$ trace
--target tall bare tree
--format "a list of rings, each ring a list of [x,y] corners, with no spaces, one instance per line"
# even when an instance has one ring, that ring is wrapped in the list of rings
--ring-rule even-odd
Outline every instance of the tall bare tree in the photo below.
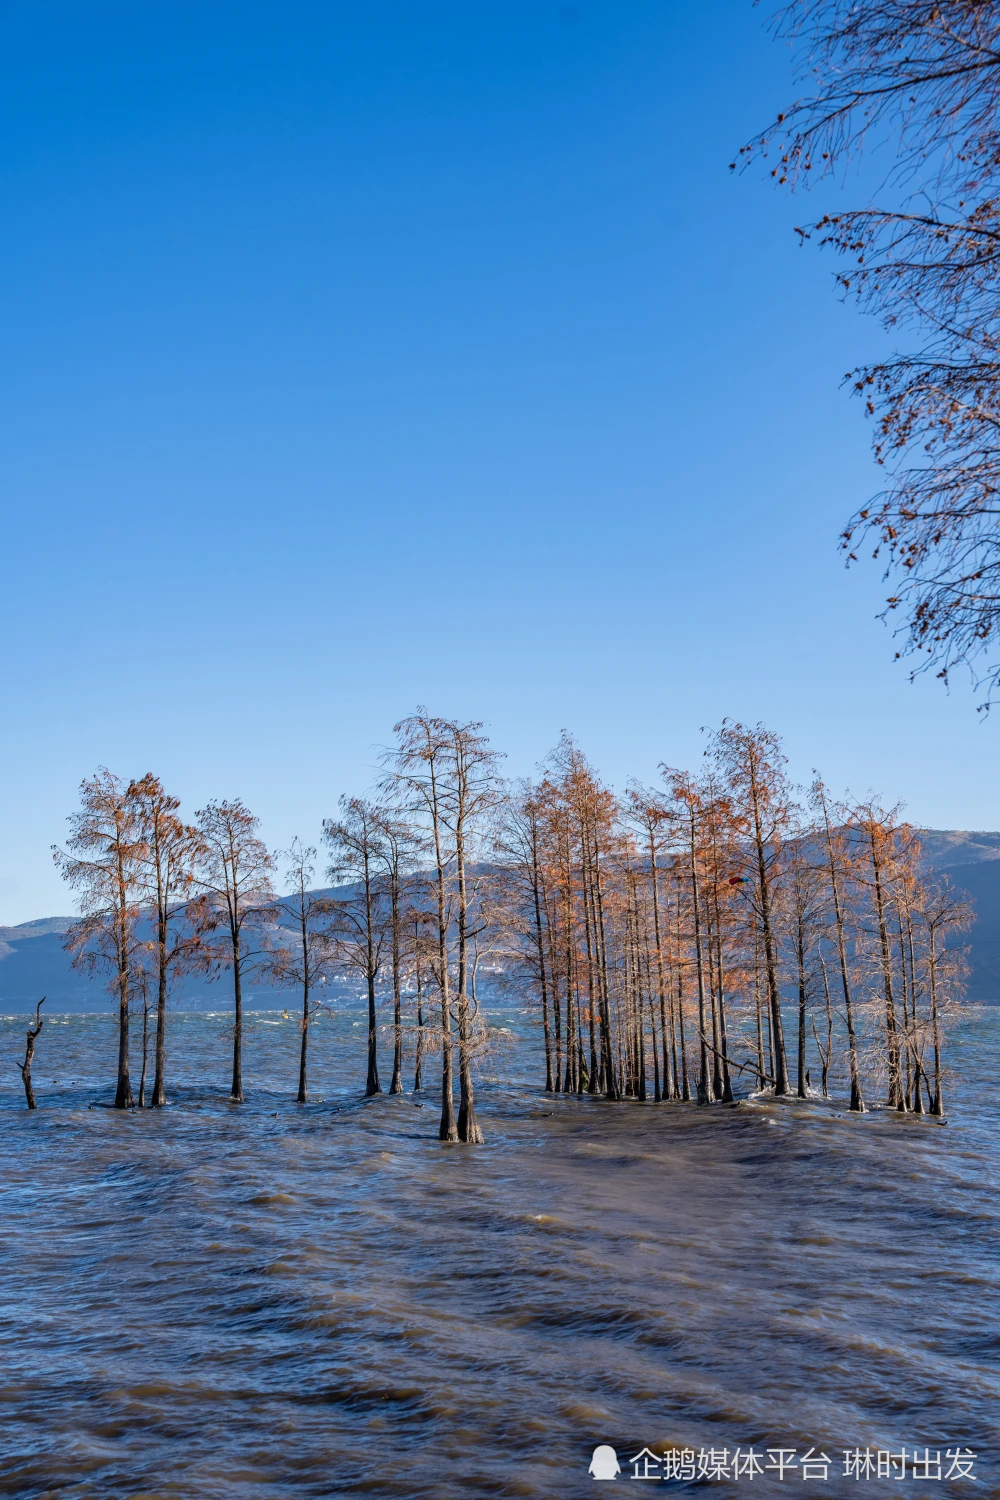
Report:
[[[221,935],[205,947],[207,959],[216,970],[228,970],[232,975],[234,1000],[233,1055],[231,1097],[234,1102],[244,1101],[242,1074],[243,1022],[243,982],[259,965],[266,951],[263,942],[264,931],[271,914],[273,861],[259,834],[259,820],[239,799],[210,802],[196,814],[199,843],[196,883],[207,903],[206,928],[214,927]]]
[[[377,986],[387,942],[391,940],[391,925],[383,880],[386,857],[383,810],[360,797],[341,797],[339,819],[324,820],[323,835],[331,855],[327,875],[336,884],[348,884],[353,888],[332,906],[332,922],[340,961],[345,968],[360,975],[366,983],[368,1006],[366,1096],[381,1093],[377,1051]]]
[[[402,989],[405,954],[403,901],[407,879],[415,871],[416,859],[426,845],[411,821],[398,810],[391,807],[379,807],[376,811],[376,819],[381,837],[378,856],[388,897],[391,977],[393,993],[393,1063],[390,1094],[403,1093],[402,1070],[403,1038],[402,1015]]]
[[[474,866],[487,821],[500,796],[496,754],[477,723],[443,719],[419,710],[395,726],[397,746],[388,756],[389,780],[413,815],[424,819],[428,849],[433,861],[438,930],[435,976],[441,1003],[442,1059],[442,1111],[439,1138],[477,1144],[484,1139],[476,1117],[472,1074],[474,1011],[470,984],[476,926],[477,893]],[[452,926],[454,922],[454,991],[459,1050],[460,1104],[457,1121],[454,1114],[452,1045]]]
[[[325,981],[335,953],[335,941],[330,926],[335,903],[329,897],[312,889],[315,873],[316,849],[295,838],[288,849],[279,853],[286,867],[285,878],[288,894],[273,901],[271,911],[279,920],[284,917],[290,934],[274,944],[267,961],[267,971],[282,985],[296,984],[302,995],[297,1103],[308,1103],[308,1045],[311,1022],[323,1008],[323,1001],[316,998],[316,991]]]
[[[689,773],[662,767],[668,786],[674,820],[678,827],[678,840],[683,851],[682,860],[691,916],[697,998],[697,1027],[700,1040],[700,1062],[697,1089],[698,1102],[705,1105],[709,1099],[709,1052],[706,969],[707,965],[703,929],[703,896],[701,892],[704,806],[701,792],[695,780]]]
[[[191,968],[200,951],[201,910],[194,896],[195,869],[202,850],[199,832],[178,817],[179,800],[166,792],[159,778],[149,773],[129,785],[128,794],[135,810],[141,850],[137,873],[139,895],[144,907],[152,912],[153,936],[151,945],[156,996],[155,1060],[151,1107],[162,1107],[167,1103],[165,1088],[167,999],[171,982]],[[140,1103],[145,1090],[140,1085]]]
[[[930,1006],[930,1026],[933,1061],[933,1088],[929,1112],[938,1118],[944,1115],[942,1053],[945,1031],[945,1015],[961,992],[964,975],[964,954],[947,951],[948,935],[967,930],[973,919],[971,905],[963,893],[956,891],[945,877],[941,877],[923,892],[922,915],[927,935],[926,960]]]
[[[545,838],[543,796],[526,781],[520,781],[507,800],[495,832],[495,850],[502,860],[509,886],[501,891],[502,905],[510,920],[511,935],[509,962],[536,987],[542,1020],[546,1073],[546,1092],[560,1090],[561,1041],[558,1000],[552,987],[551,940],[543,846]],[[555,1042],[550,1011],[554,1012]]]
[[[784,844],[792,820],[793,804],[784,768],[784,758],[777,736],[760,724],[753,728],[725,721],[712,740],[712,753],[735,809],[747,829],[746,857],[744,862],[745,890],[754,907],[759,923],[765,962],[774,1063],[775,1094],[784,1095],[789,1091],[778,974],[778,947],[775,926],[776,904],[785,869]]]
[[[653,924],[655,973],[663,1062],[663,1084],[660,1097],[664,1099],[679,1097],[675,1060],[668,1045],[667,982],[660,892],[661,868],[669,845],[671,819],[669,810],[660,794],[634,783],[629,790],[629,810],[640,835],[642,849],[648,870],[650,906]]]
[[[873,798],[864,803],[856,803],[851,810],[852,821],[865,851],[867,868],[862,879],[870,892],[877,935],[880,976],[885,1018],[885,1039],[888,1064],[888,1104],[904,1112],[907,1107],[902,1075],[902,1031],[898,1012],[894,963],[890,942],[889,917],[895,848],[895,834],[898,824],[897,809],[884,810]]]
[[[843,828],[837,824],[836,815],[826,788],[821,778],[817,776],[810,791],[810,802],[819,816],[823,855],[829,878],[829,890],[832,909],[834,938],[840,975],[847,1032],[851,1097],[849,1107],[852,1112],[863,1113],[866,1109],[861,1086],[856,1011],[849,960],[850,936],[848,926],[849,915],[847,903],[852,863],[852,852],[849,838],[845,838]]]
[[[785,922],[788,944],[791,951],[791,975],[797,996],[797,1093],[799,1098],[807,1098],[807,1018],[814,984],[820,944],[828,915],[829,893],[814,830],[807,826],[797,828],[790,846]]]
[[[80,785],[81,808],[70,817],[68,852],[53,846],[53,857],[64,879],[77,891],[83,916],[66,933],[65,946],[73,953],[73,964],[104,975],[118,1003],[118,1060],[115,1107],[122,1109],[133,1106],[129,1069],[129,1014],[135,968],[139,961],[140,870],[147,853],[135,800],[126,783],[103,767]]]

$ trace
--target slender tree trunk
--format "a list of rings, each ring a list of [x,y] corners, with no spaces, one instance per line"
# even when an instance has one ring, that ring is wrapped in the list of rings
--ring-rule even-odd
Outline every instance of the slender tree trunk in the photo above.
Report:
[[[680,967],[678,967],[677,996],[678,1022],[682,1075],[682,1098],[685,1102],[691,1098],[688,1060],[684,1024],[683,995],[683,981]]]
[[[575,1092],[576,1085],[575,1070],[576,1044],[574,995],[567,980],[567,1022],[565,1071],[563,1089],[565,1093]]]
[[[588,873],[588,854],[585,838],[585,831],[581,822],[580,838],[581,842],[581,891],[584,925],[585,946],[587,959],[588,1011],[590,1050],[589,1091],[592,1095],[597,1093],[599,1088],[598,1065],[595,1019],[598,986],[596,974],[595,942],[592,928]]]
[[[400,950],[399,875],[398,866],[394,855],[390,875],[391,886],[392,968],[394,1023],[394,1044],[393,1067],[390,1089],[391,1095],[404,1093],[402,1078],[402,1042]]]
[[[903,1096],[907,1108],[911,1107],[913,1091],[912,1066],[913,1058],[913,1034],[910,1025],[909,988],[906,966],[904,933],[902,911],[897,897],[896,903],[897,931],[895,935],[897,942],[900,960],[900,977],[902,1016],[903,1023],[902,1027],[901,1062]]]
[[[551,929],[549,935],[549,943],[550,965],[549,969],[552,1003],[554,1034],[553,1086],[554,1092],[560,1092],[562,1088],[563,1046],[562,1012],[559,990],[558,977],[555,966]]]
[[[944,1113],[942,1084],[941,1043],[938,1002],[936,934],[933,925],[930,929],[929,968],[933,1053],[934,1057],[934,1088],[930,1111],[933,1116],[942,1117]]]
[[[143,998],[142,1058],[142,1063],[138,1101],[138,1107],[141,1109],[145,1108],[145,1090],[147,1073],[148,1053],[148,1017],[149,1013],[148,998],[144,991]]]
[[[366,974],[368,997],[368,1032],[366,1097],[371,1097],[382,1092],[378,1071],[377,1044],[376,982],[378,970],[378,962],[375,951],[374,926],[374,907],[372,878],[367,850],[364,855],[364,867],[363,871],[366,909],[366,935],[367,953]]]
[[[820,1055],[822,1072],[821,1083],[823,1098],[829,1098],[828,1087],[829,1069],[832,1056],[833,1010],[827,971],[822,952],[820,952],[819,957],[823,977],[827,1025],[827,1041],[825,1053],[819,1042],[819,1038],[814,1025],[814,1034]]]
[[[399,984],[398,972],[394,963],[394,1052],[393,1069],[390,1090],[390,1094],[400,1094],[404,1092],[402,1080],[402,1039],[401,996]]]
[[[772,922],[770,880],[768,875],[764,845],[755,799],[754,804],[755,838],[760,896],[760,911],[769,1001],[769,1031],[773,1056],[772,1063],[772,1076],[775,1080],[774,1091],[778,1097],[788,1094],[787,1066],[780,1003],[780,992],[777,975],[777,958]]]
[[[577,1015],[577,1057],[576,1061],[577,1083],[578,1097],[589,1091],[590,1077],[588,1071],[584,1043],[582,1000],[578,987],[576,993]]]
[[[567,848],[562,840],[563,868],[562,897],[564,928],[567,997],[567,1040],[565,1092],[576,1092],[578,1087],[577,1055],[579,1048],[578,1001],[573,951],[572,869]]]
[[[721,1100],[723,1092],[720,1045],[719,992],[721,985],[721,960],[717,963],[717,945],[719,941],[714,918],[718,913],[717,903],[713,904],[708,892],[704,892],[705,928],[708,965],[708,994],[711,1019],[711,1057],[712,1077],[711,1096],[714,1101]],[[718,874],[717,859],[713,859],[710,888],[717,887]]]
[[[717,811],[713,809],[711,825],[713,863],[712,906],[715,922],[716,962],[715,966],[717,979],[716,998],[718,1013],[718,1052],[715,1059],[717,1081],[721,1069],[721,1089],[716,1085],[717,1097],[724,1103],[732,1103],[734,1099],[728,1053],[728,1037],[722,912],[719,899],[719,885],[721,877],[718,841]]]
[[[154,1053],[154,1077],[150,1107],[159,1108],[166,1106],[165,1083],[165,1041],[168,968],[167,947],[167,916],[164,905],[164,899],[161,893],[158,903],[157,982],[156,1022]]]
[[[683,1049],[683,1035],[680,1025],[680,1003],[682,980],[682,972],[679,952],[673,940],[672,921],[670,927],[671,939],[670,962],[672,967],[670,977],[669,1012],[671,1050],[671,1067],[673,1091],[672,1096],[674,1100],[687,1098],[686,1060]],[[678,1054],[678,1038],[681,1042],[680,1061]],[[676,988],[672,980],[676,971],[677,983]]]
[[[605,1094],[606,1098],[616,1100],[621,1096],[615,1074],[608,973],[606,932],[604,914],[600,852],[595,831],[594,848],[594,892],[596,899],[596,931],[598,946],[602,1032],[602,1056]]]
[[[367,977],[368,1025],[368,1047],[366,1089],[366,1097],[371,1097],[382,1092],[378,1071],[377,1054],[377,1018],[375,974],[370,966]]]
[[[763,1090],[765,1086],[765,1063],[763,1041],[763,1026],[761,992],[759,937],[755,931],[754,956],[755,1003],[756,1021],[756,1038],[758,1069],[758,1090]]]
[[[244,1102],[242,1075],[243,1010],[242,1003],[241,943],[238,935],[234,934],[232,940],[233,952],[234,1002],[233,1059],[231,1097],[232,1102]]]
[[[532,873],[531,877],[535,922],[535,932],[538,958],[543,1024],[546,1072],[545,1091],[552,1092],[554,1088],[552,1040],[550,1026],[548,991],[539,887],[539,875],[536,837],[533,830],[532,837]],[[558,1007],[556,1024],[558,1030]]]
[[[798,973],[798,1038],[797,1061],[797,1092],[799,1098],[807,1098],[807,1092],[805,1072],[807,987],[805,963],[805,937],[803,929],[803,920],[801,910],[798,914],[796,937],[796,950]]]
[[[309,959],[309,940],[305,890],[300,887],[300,900],[301,938],[303,961],[302,973],[303,985],[303,1011],[302,1016],[297,1103],[303,1104],[307,1102],[307,1063],[310,1017],[310,987],[311,979]]]
[[[445,886],[445,873],[441,862],[439,849],[437,879],[439,972],[438,977],[441,1011],[442,1053],[442,1112],[439,1127],[439,1140],[455,1143],[459,1139],[454,1107],[453,1068],[450,992],[448,962],[447,908]],[[435,826],[435,838],[440,837]]]
[[[914,1092],[913,1107],[916,1113],[924,1114],[921,1085],[925,1044],[919,1040],[917,1022],[917,979],[912,914],[907,904],[905,915],[906,935],[906,944],[903,958],[904,972],[908,966],[911,1007],[910,1032],[911,1039],[910,1050],[912,1057],[914,1073],[913,1088]]]
[[[309,990],[308,979],[303,982],[303,1010],[302,1014],[297,1103],[305,1104],[308,1100],[307,1083],[307,1067],[310,1018],[309,1003]]]
[[[127,965],[120,965],[118,974],[119,990],[119,1025],[118,1074],[114,1107],[120,1109],[131,1108],[134,1102],[130,1083],[129,1066],[129,973]]]
[[[484,1138],[476,1116],[471,1051],[472,1043],[469,993],[468,930],[468,906],[463,819],[460,815],[456,832],[456,870],[458,889],[458,925],[459,947],[458,1000],[460,1083],[460,1105],[458,1123],[459,1140],[468,1144],[481,1144]]]
[[[422,1092],[423,1033],[422,978],[419,944],[419,919],[414,922],[414,948],[415,976],[417,999],[417,1033],[413,1092]]]
[[[865,1112],[865,1105],[861,1090],[858,1063],[858,1049],[847,960],[845,929],[835,855],[828,813],[824,802],[823,812],[835,919],[838,953],[845,1006],[845,1014],[848,1031],[851,1097],[849,1109],[853,1112]]]
[[[134,1102],[130,1083],[129,1064],[129,1034],[130,966],[129,946],[130,926],[126,879],[120,847],[117,862],[117,970],[119,997],[119,1031],[118,1072],[114,1107],[120,1109],[131,1108]]]
[[[668,1029],[659,904],[657,853],[654,835],[651,827],[649,831],[651,889],[658,990],[659,1014],[663,1061],[663,1082],[661,1099],[673,1098],[674,1093],[674,1079],[671,1072],[668,1048]],[[653,1034],[654,1054],[656,1033],[654,1024]]]
[[[728,1053],[728,1039],[727,1022],[724,991],[720,987],[719,998],[719,1027],[722,1070],[722,1088],[721,1103],[732,1103],[734,1099]]]
[[[888,1104],[904,1112],[907,1106],[903,1095],[900,1050],[892,978],[892,967],[879,856],[876,846],[875,824],[869,823],[869,839],[872,856],[877,917],[879,930],[886,1022],[886,1035],[889,1069]]]
[[[18,1065],[21,1073],[26,1099],[26,1107],[30,1110],[36,1109],[37,1103],[31,1076],[35,1042],[44,1024],[40,1016],[40,1007],[46,997],[42,997],[36,1008],[35,1024],[29,1026],[26,1033],[26,1047],[24,1061]]]
[[[700,896],[697,869],[695,820],[692,808],[689,829],[689,870],[691,886],[696,965],[699,1043],[699,1074],[697,1086],[698,1104],[708,1103],[708,1051],[705,1033],[705,993],[701,927]]]
[[[650,949],[650,935],[648,921],[643,913],[641,937],[641,951],[639,961],[640,972],[644,980],[650,1026],[650,1048],[652,1056],[654,1079],[654,1103],[662,1102],[663,1094],[661,1089],[659,1061],[660,1057],[657,1033],[657,1012],[655,1002],[655,990]],[[640,1009],[640,1025],[644,1024]]]
[[[719,1018],[718,1013],[718,976],[715,970],[712,932],[709,925],[708,938],[709,972],[709,989],[712,1030],[712,1098],[717,1101],[722,1098],[722,1085]],[[706,902],[706,915],[711,921],[708,907]]]

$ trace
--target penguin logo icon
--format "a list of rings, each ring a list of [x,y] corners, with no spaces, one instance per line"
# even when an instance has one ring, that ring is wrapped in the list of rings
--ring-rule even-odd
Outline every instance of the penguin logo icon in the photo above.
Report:
[[[594,1479],[600,1481],[615,1480],[620,1471],[620,1467],[615,1449],[607,1445],[601,1445],[595,1448],[588,1471]]]

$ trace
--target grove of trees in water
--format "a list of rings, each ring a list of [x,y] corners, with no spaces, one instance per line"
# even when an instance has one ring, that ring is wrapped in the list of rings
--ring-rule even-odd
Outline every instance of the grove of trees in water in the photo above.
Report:
[[[418,712],[400,722],[371,797],[344,797],[322,827],[327,888],[317,889],[318,849],[299,842],[274,856],[261,840],[256,817],[239,800],[210,802],[189,824],[155,775],[127,782],[103,768],[83,782],[66,849],[53,855],[79,899],[82,914],[66,936],[75,963],[105,977],[118,1011],[117,1108],[167,1104],[168,1000],[192,973],[212,974],[232,987],[232,1098],[243,1101],[244,991],[263,982],[296,991],[300,1006],[297,1100],[307,1102],[310,1027],[328,1006],[326,983],[340,977],[361,987],[367,1000],[366,1093],[379,1094],[388,1056],[390,1093],[441,1086],[440,1140],[480,1142],[474,1091],[478,1065],[494,1054],[497,1036],[483,1001],[486,985],[515,994],[535,1016],[544,1042],[545,1090],[617,1100],[732,1103],[735,1088],[803,1098],[842,1089],[857,1113],[874,1101],[896,1110],[943,1115],[944,1040],[963,993],[964,955],[956,936],[972,922],[967,899],[925,869],[916,831],[874,800],[834,799],[818,777],[803,795],[789,784],[779,738],[766,729],[726,721],[710,738],[700,774],[663,766],[658,786],[630,785],[622,797],[605,786],[573,740],[565,735],[534,781],[505,782],[483,727]],[[142,1072],[135,1090],[130,1072],[130,1027],[142,1023]]]

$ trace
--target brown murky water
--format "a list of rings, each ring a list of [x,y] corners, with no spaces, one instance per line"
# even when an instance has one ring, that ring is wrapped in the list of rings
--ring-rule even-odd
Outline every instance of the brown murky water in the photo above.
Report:
[[[317,1031],[313,1071],[318,1101],[300,1109],[291,1100],[295,1025],[263,1015],[247,1050],[248,1104],[226,1105],[224,1019],[201,1015],[174,1018],[172,1109],[123,1115],[87,1104],[108,1094],[115,1038],[105,1017],[50,1018],[37,1046],[38,1113],[26,1113],[15,1068],[3,1080],[2,1494],[30,1497],[317,1497],[344,1493],[402,1497],[575,1496],[592,1492],[587,1469],[595,1444],[613,1444],[622,1463],[646,1446],[822,1448],[833,1459],[827,1484],[765,1473],[750,1481],[659,1484],[709,1494],[999,1495],[1000,1215],[996,1202],[998,1115],[988,1084],[1000,1058],[1000,1013],[969,1023],[954,1058],[968,1073],[945,1128],[889,1115],[850,1119],[837,1106],[752,1103],[725,1110],[552,1099],[527,1082],[482,1085],[483,1149],[439,1146],[433,1095],[362,1102],[349,1086],[360,1074],[359,1039],[350,1016]],[[843,1479],[843,1449],[972,1448],[978,1483]],[[15,1056],[24,1020],[4,1020],[0,1051]]]

